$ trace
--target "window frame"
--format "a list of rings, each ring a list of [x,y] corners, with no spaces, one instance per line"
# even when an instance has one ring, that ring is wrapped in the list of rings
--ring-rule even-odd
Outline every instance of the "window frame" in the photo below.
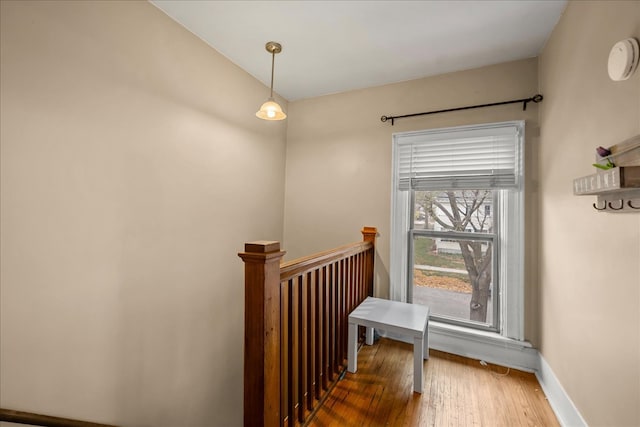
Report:
[[[514,121],[396,133],[392,137],[392,182],[391,219],[390,294],[391,299],[405,302],[410,301],[409,289],[411,269],[414,261],[409,247],[412,246],[410,231],[414,228],[413,208],[415,201],[413,197],[414,191],[399,190],[399,168],[398,161],[403,138],[446,133],[459,131],[482,130],[504,126],[514,126],[518,129],[516,135],[517,153],[517,185],[510,190],[500,189],[501,195],[494,203],[491,214],[500,219],[494,230],[497,236],[495,246],[498,251],[497,274],[499,294],[497,308],[498,314],[495,332],[504,337],[520,341],[524,341],[524,240],[525,236],[524,215],[524,176],[524,149],[525,121]],[[487,332],[481,329],[472,328],[465,324],[462,328],[468,332]],[[447,327],[434,319],[433,325],[437,327]],[[459,325],[451,325],[457,329]]]

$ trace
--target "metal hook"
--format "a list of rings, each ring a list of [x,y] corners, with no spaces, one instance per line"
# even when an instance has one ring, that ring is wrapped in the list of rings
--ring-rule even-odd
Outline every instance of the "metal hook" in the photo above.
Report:
[[[630,201],[632,200],[628,200],[627,203],[629,207],[633,209],[640,210],[640,207],[633,206],[632,202]]]
[[[606,200],[604,203],[604,206],[601,208],[598,207],[596,203],[593,203],[593,205],[594,209],[595,209],[599,211],[602,211],[607,209]]]
[[[610,209],[615,210],[622,210],[624,207],[624,202],[621,198],[619,201],[620,203],[620,207],[616,208],[613,207],[611,203],[612,202],[608,202],[608,205]]]

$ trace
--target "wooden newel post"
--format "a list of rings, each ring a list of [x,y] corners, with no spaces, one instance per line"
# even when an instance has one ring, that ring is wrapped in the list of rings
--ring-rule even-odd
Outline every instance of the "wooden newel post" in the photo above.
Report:
[[[244,426],[257,426],[264,427],[279,426],[281,422],[280,403],[281,360],[280,339],[281,328],[280,319],[281,300],[280,291],[280,262],[286,252],[280,250],[280,243],[272,241],[245,242],[245,251],[238,254],[245,263],[245,328],[244,351]]]
[[[377,228],[375,227],[370,227],[366,226],[360,231],[363,235],[363,241],[368,242],[372,242],[375,248],[375,244],[377,233]]]
[[[373,296],[374,269],[375,257],[375,244],[377,233],[377,227],[372,227],[364,226],[361,231],[363,235],[363,241],[367,242],[371,242],[373,245],[373,249],[370,253],[371,258],[367,264],[367,271],[368,271],[366,280],[368,284],[368,295]]]

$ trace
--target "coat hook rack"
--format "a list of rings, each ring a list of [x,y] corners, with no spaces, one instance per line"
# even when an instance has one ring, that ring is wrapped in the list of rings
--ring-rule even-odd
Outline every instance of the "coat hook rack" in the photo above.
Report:
[[[596,154],[596,162],[606,159],[611,163],[611,158],[615,163],[592,174],[578,178],[573,180],[573,194],[579,196],[597,196],[596,202],[592,205],[597,212],[614,213],[623,213],[640,214],[640,134],[634,137],[612,146],[608,149],[599,146]],[[601,150],[610,152],[607,156],[602,156]],[[597,162],[596,166],[601,166],[602,164]]]
[[[592,204],[593,208],[597,211],[611,211],[609,212],[623,211],[627,208],[635,210],[640,210],[640,200],[635,198],[626,200],[624,199],[618,199],[609,201],[603,200],[599,198],[597,202]],[[634,205],[634,201],[638,201],[638,206]]]

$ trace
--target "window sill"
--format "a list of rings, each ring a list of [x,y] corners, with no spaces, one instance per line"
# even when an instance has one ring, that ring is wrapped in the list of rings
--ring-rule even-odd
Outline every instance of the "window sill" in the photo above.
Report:
[[[496,344],[516,349],[533,348],[532,344],[527,341],[522,341],[506,337],[494,332],[479,330],[462,326],[434,321],[429,321],[429,327],[430,333],[446,335],[462,339],[486,343]]]

